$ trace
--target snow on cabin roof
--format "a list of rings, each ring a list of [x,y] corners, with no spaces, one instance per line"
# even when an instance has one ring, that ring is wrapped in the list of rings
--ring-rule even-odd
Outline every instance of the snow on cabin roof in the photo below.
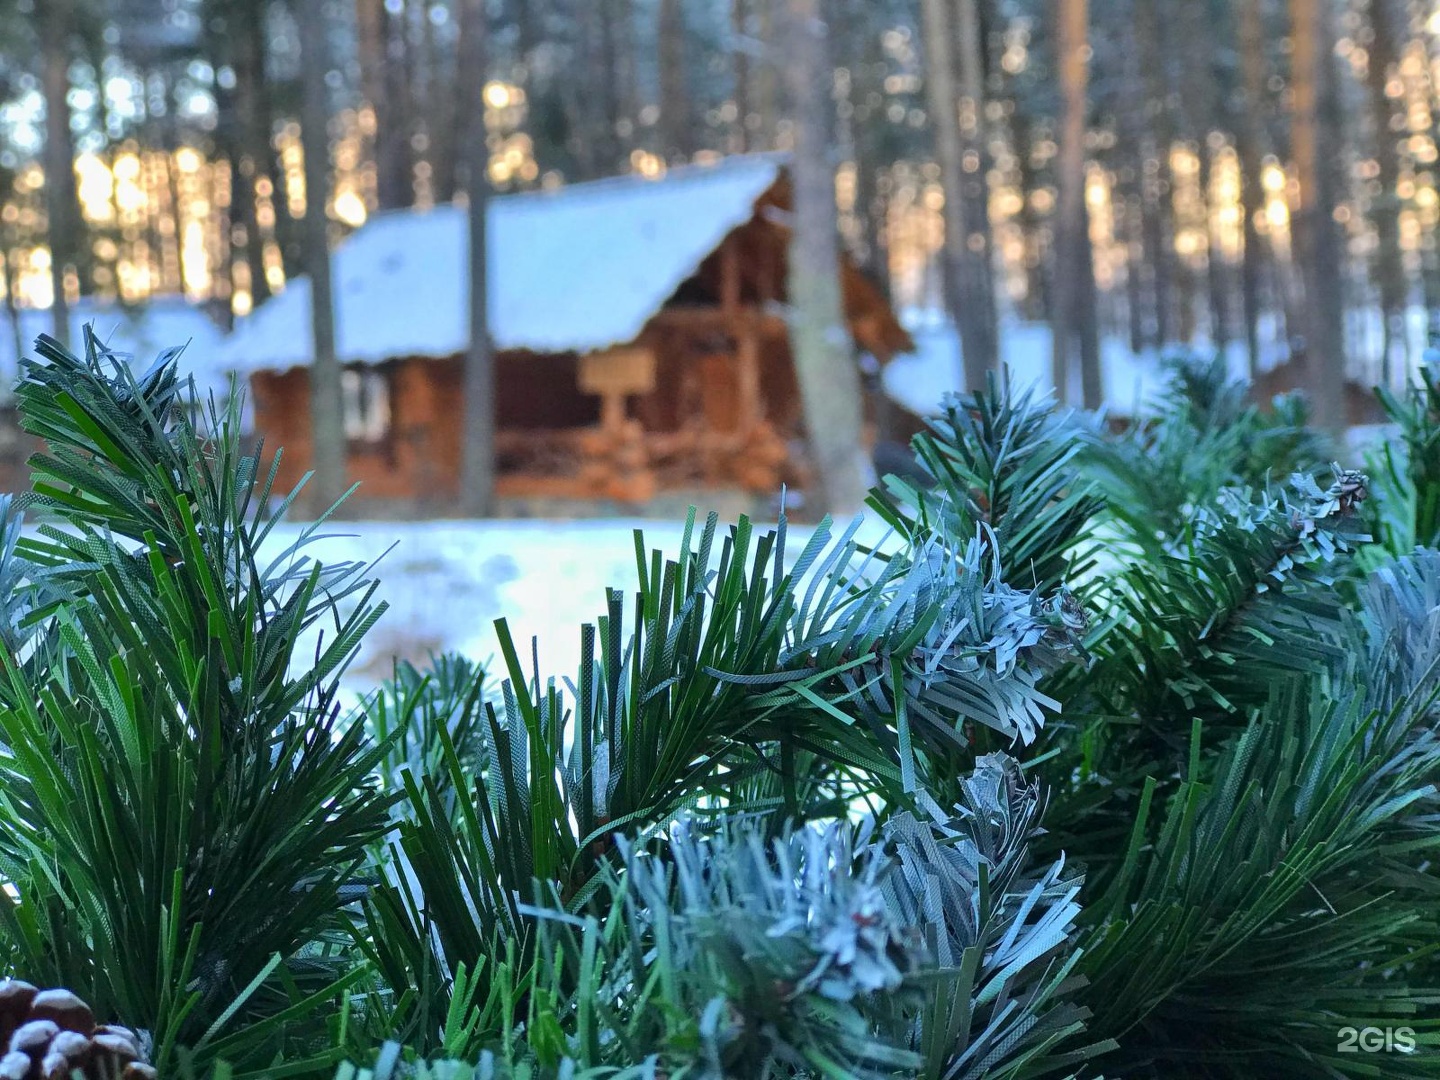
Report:
[[[785,159],[781,155],[746,155],[712,165],[679,167],[660,179],[624,177],[493,199],[488,212],[490,322],[496,348],[544,353],[592,351],[633,340],[665,302],[733,230],[752,218],[757,201],[778,181]],[[465,209],[446,205],[427,210],[381,213],[339,245],[332,256],[337,350],[341,363],[376,363],[399,356],[449,357],[468,348],[468,223]],[[309,278],[298,278],[239,324],[223,348],[223,361],[236,371],[283,370],[313,361]]]
[[[200,393],[223,392],[229,381],[216,356],[224,335],[222,328],[199,307],[179,295],[158,295],[129,308],[116,302],[84,298],[71,305],[69,316],[71,349],[77,351],[83,347],[83,326],[91,324],[99,340],[119,355],[133,358],[137,367],[145,368],[169,347],[185,346],[178,365],[183,376],[194,376]],[[53,333],[52,315],[48,309],[22,308],[18,311],[23,356],[34,357],[33,344],[39,335]],[[18,376],[17,338],[8,312],[0,307],[0,376],[8,382]]]

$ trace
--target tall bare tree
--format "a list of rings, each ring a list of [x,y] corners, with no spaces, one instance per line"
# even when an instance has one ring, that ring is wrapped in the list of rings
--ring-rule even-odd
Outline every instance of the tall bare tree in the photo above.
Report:
[[[1042,186],[1036,152],[1039,133],[1017,73],[1006,71],[1004,75],[1009,137],[1016,162],[1016,177],[1020,202],[1015,221],[1020,234],[1025,280],[1025,293],[1019,305],[1023,318],[1034,321],[1044,318],[1050,306],[1048,282],[1044,269],[1044,239],[1035,196]]]
[[[1434,229],[1426,229],[1420,240],[1421,255],[1420,276],[1429,331],[1433,335],[1440,327],[1440,238]],[[1426,65],[1427,85],[1432,101],[1440,86],[1435,74],[1440,57],[1440,35],[1431,31],[1431,6],[1421,0],[1413,0],[1409,6],[1409,30],[1426,42],[1426,53],[1430,63]],[[1435,145],[1440,146],[1440,109],[1431,107],[1430,112],[1430,138]]]
[[[576,4],[576,47],[579,54],[580,88],[575,101],[575,122],[570,136],[578,168],[576,179],[585,180],[593,179],[613,168],[613,157],[609,145],[614,132],[605,130],[610,109],[605,99],[609,88],[607,67],[602,43],[604,15],[597,2]]]
[[[215,141],[230,167],[230,205],[227,226],[227,278],[237,260],[246,266],[252,304],[263,302],[270,294],[264,260],[264,248],[258,209],[261,188],[274,192],[274,170],[270,142],[270,105],[265,83],[263,40],[264,0],[211,0],[205,22],[208,58],[215,71],[228,67],[233,76],[233,84],[216,83],[217,120]]]
[[[1372,150],[1378,171],[1375,181],[1379,193],[1371,200],[1371,215],[1378,234],[1373,267],[1379,288],[1383,323],[1383,336],[1380,379],[1385,385],[1390,382],[1396,345],[1403,349],[1405,339],[1405,311],[1408,287],[1400,236],[1399,158],[1396,125],[1404,120],[1388,90],[1397,66],[1394,22],[1389,0],[1369,0],[1370,38],[1366,84],[1368,92],[1372,133]]]
[[[787,0],[784,62],[794,136],[794,226],[789,255],[788,278],[792,345],[821,506],[833,512],[857,509],[864,501],[867,488],[862,443],[861,387],[843,311],[834,169],[830,157],[834,123],[831,107],[831,70],[828,55],[828,29],[819,0]]]
[[[608,176],[621,169],[633,144],[633,102],[627,100],[634,86],[633,57],[633,7],[630,0],[602,0],[600,48],[601,62],[601,82],[604,92],[604,107],[602,119],[606,151],[605,171]]]
[[[636,16],[634,0],[608,0],[607,19],[612,47],[613,61],[609,75],[614,89],[610,97],[615,112],[611,120],[612,126],[617,133],[620,150],[627,159],[636,147],[640,94],[636,36]]]
[[[993,295],[989,290],[988,251],[976,217],[976,200],[967,198],[965,174],[966,151],[962,134],[955,71],[956,37],[949,0],[922,0],[923,34],[926,51],[926,85],[936,151],[944,197],[944,235],[942,284],[947,310],[959,330],[967,389],[983,389],[987,372],[998,367],[998,344],[995,338]],[[970,245],[972,235],[980,239],[980,250]]]
[[[429,168],[428,183],[430,197],[439,202],[453,199],[458,151],[452,140],[456,130],[453,114],[455,96],[449,91],[456,74],[451,68],[453,52],[441,46],[436,34],[435,7],[430,0],[413,0],[408,6],[411,19],[410,36],[415,46],[414,61],[411,67],[411,93],[417,149]]]
[[[1305,356],[1309,390],[1313,398],[1316,423],[1338,433],[1345,425],[1343,388],[1345,371],[1341,269],[1342,247],[1333,214],[1335,201],[1332,161],[1334,132],[1330,131],[1335,94],[1333,14],[1329,0],[1289,0],[1292,29],[1292,148],[1297,184],[1293,224],[1304,289]]]
[[[458,39],[452,48],[437,35],[433,18],[427,18],[424,45],[425,66],[432,68],[426,83],[424,120],[432,197],[438,204],[453,201],[458,191],[465,152],[463,141],[469,122],[464,110],[481,101],[481,95],[472,91],[475,75],[464,70],[460,62]]]
[[[447,122],[443,137],[437,139],[432,153],[434,193],[437,201],[451,202],[459,191],[471,158],[470,139],[477,130],[482,138],[481,152],[488,156],[488,147],[482,144],[486,134],[484,93],[488,78],[486,38],[488,15],[483,11],[478,15],[471,10],[467,0],[461,0],[457,14],[458,32],[454,52],[454,75],[444,95],[450,102],[443,116]]]
[[[0,237],[3,241],[3,248],[0,252],[0,275],[5,293],[4,305],[12,336],[11,342],[17,359],[25,355],[27,346],[24,330],[21,325],[19,307],[16,294],[18,276],[14,271],[11,254],[20,248],[16,235],[17,231],[13,223],[5,223],[0,229]],[[10,405],[11,388],[7,380],[0,380],[5,382],[5,396],[0,399],[0,404]],[[13,175],[5,175],[5,191],[13,191]]]
[[[1094,298],[1093,263],[1088,231],[1089,224],[1085,193],[1085,138],[1088,104],[1088,0],[1059,0],[1056,50],[1062,110],[1057,169],[1056,249],[1054,258],[1052,328],[1052,371],[1057,394],[1064,401],[1068,394],[1072,348],[1079,342],[1083,401],[1086,408],[1099,408],[1102,399],[1097,336],[1087,304]]]
[[[663,157],[687,160],[695,153],[694,129],[687,73],[686,31],[681,0],[660,0],[658,23],[660,80],[660,124],[661,152]]]
[[[376,174],[376,199],[381,210],[411,205],[414,197],[409,109],[409,48],[403,12],[392,12],[384,0],[354,0],[362,96],[371,110],[375,127],[372,142]]]
[[[1229,339],[1228,284],[1224,256],[1212,209],[1214,150],[1211,134],[1219,118],[1220,88],[1214,61],[1216,37],[1212,27],[1213,9],[1208,3],[1196,0],[1178,5],[1185,46],[1180,114],[1183,118],[1186,137],[1193,141],[1198,166],[1199,208],[1203,217],[1199,224],[1205,240],[1205,267],[1211,341],[1222,348]]]
[[[854,131],[853,148],[855,175],[854,213],[856,217],[855,239],[852,254],[879,287],[888,293],[891,287],[887,248],[887,223],[889,187],[881,181],[894,161],[893,147],[889,145],[890,125],[884,119],[886,103],[885,78],[888,71],[883,34],[876,29],[872,5],[868,0],[841,0],[846,55],[854,58],[849,68],[848,93]]]
[[[975,317],[982,320],[987,350],[987,367],[999,368],[999,335],[994,273],[994,244],[989,212],[989,179],[992,162],[986,119],[986,68],[984,33],[979,0],[955,0],[957,64],[959,91],[959,121],[964,152],[962,160],[962,185],[964,193],[967,253],[974,259]]]
[[[579,55],[578,71],[582,72],[574,104],[575,124],[570,138],[578,168],[576,179],[589,179],[616,174],[632,140],[622,137],[622,130],[633,125],[630,96],[634,91],[634,77],[630,38],[633,34],[633,10],[628,0],[592,0],[576,5],[576,45]]]
[[[330,68],[329,21],[323,0],[302,0],[294,6],[301,49],[303,73],[301,131],[303,147],[306,201],[303,226],[305,261],[311,287],[313,362],[310,370],[313,480],[313,503],[317,510],[326,509],[343,495],[346,482],[346,446],[340,364],[337,360],[329,236],[330,147],[327,75]]]
[[[41,54],[42,86],[45,102],[45,138],[44,153],[45,195],[52,290],[52,334],[59,341],[69,344],[69,311],[66,286],[67,271],[76,269],[81,224],[73,161],[75,156],[68,96],[71,40],[75,29],[73,0],[46,0],[35,8]]]
[[[517,29],[519,60],[528,65],[541,39],[543,27],[550,4],[547,0],[505,0],[504,9],[511,22]]]
[[[1147,102],[1143,144],[1141,148],[1144,250],[1151,283],[1151,297],[1154,310],[1156,344],[1162,346],[1172,341],[1174,331],[1172,315],[1175,276],[1173,204],[1173,177],[1170,160],[1174,140],[1168,101],[1170,96],[1166,68],[1167,49],[1158,3],[1154,0],[1133,0],[1136,45],[1144,77]]]
[[[356,37],[356,52],[359,68],[361,97],[372,118],[374,129],[369,137],[367,150],[376,164],[377,200],[383,206],[384,202],[378,189],[385,186],[394,166],[383,160],[391,148],[385,143],[389,119],[386,81],[389,28],[385,0],[354,0]]]
[[[1258,223],[1265,206],[1262,169],[1265,140],[1266,74],[1267,68],[1261,0],[1240,0],[1239,29],[1243,95],[1238,147],[1240,158],[1244,248],[1241,271],[1241,288],[1249,371],[1252,380],[1258,373],[1260,362],[1261,273],[1266,254]]]
[[[771,150],[775,145],[781,89],[775,63],[760,63],[753,74],[754,107],[756,115],[752,149]],[[774,54],[778,34],[777,19],[778,4],[773,0],[759,3],[757,32],[761,49],[768,55]]]
[[[732,145],[736,152],[743,153],[750,149],[751,142],[749,124],[753,108],[754,89],[752,84],[750,57],[746,40],[749,30],[749,0],[731,0],[731,33],[737,40],[731,51],[731,58],[736,116],[733,128]]]
[[[1123,240],[1126,250],[1126,307],[1131,351],[1139,355],[1151,342],[1144,242],[1146,216],[1146,179],[1151,160],[1147,155],[1152,152],[1146,120],[1147,101],[1138,48],[1125,49],[1120,62],[1120,92],[1118,127],[1124,158],[1116,171],[1115,210],[1117,236]]]
[[[463,0],[458,54],[461,72],[470,71],[469,80],[478,86],[473,99],[462,98],[462,111],[471,117],[464,135],[466,184],[468,198],[470,334],[463,379],[463,437],[462,441],[461,512],[477,518],[492,513],[495,482],[495,375],[488,306],[488,243],[487,218],[489,202],[488,151],[483,104],[479,99],[487,69],[486,0]]]

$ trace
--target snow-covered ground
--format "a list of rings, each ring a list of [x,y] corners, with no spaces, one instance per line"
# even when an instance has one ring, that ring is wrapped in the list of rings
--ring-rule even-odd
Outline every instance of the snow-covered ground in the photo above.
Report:
[[[538,639],[541,677],[573,678],[580,656],[580,626],[605,613],[607,586],[632,592],[638,585],[634,530],[643,529],[647,553],[658,547],[668,559],[677,555],[684,522],[611,519],[562,521],[513,520],[338,523],[324,530],[326,537],[306,550],[322,563],[380,560],[374,571],[381,584],[377,597],[390,606],[369,636],[345,683],[351,691],[365,691],[390,675],[394,657],[421,663],[432,653],[455,650],[500,670],[495,620],[505,618],[529,674],[531,637]],[[791,525],[787,532],[787,556],[793,561],[812,534],[812,527]],[[278,554],[296,539],[300,525],[278,528],[262,554]],[[881,543],[887,532],[869,518],[859,534],[865,543]]]
[[[959,335],[942,311],[916,308],[907,310],[902,317],[917,345],[915,354],[899,357],[886,367],[883,377],[885,388],[894,399],[920,415],[931,415],[944,395],[963,388],[963,371]],[[1101,349],[1104,410],[1118,416],[1144,415],[1147,403],[1163,385],[1166,372],[1155,350],[1134,354],[1123,337],[1102,338]],[[1015,388],[1032,387],[1053,391],[1052,336],[1048,324],[1004,320],[1000,331],[1001,360]],[[1354,363],[1350,376],[1368,385],[1380,381],[1379,356],[1383,331],[1378,310],[1363,309],[1347,312],[1347,348],[1352,357],[1362,358]],[[1392,377],[1403,378],[1405,368],[1414,371],[1425,346],[1427,314],[1417,306],[1407,313],[1406,363],[1397,362]],[[1260,369],[1265,372],[1287,359],[1289,352],[1280,327],[1268,316],[1260,321]],[[1246,378],[1249,368],[1245,342],[1236,340],[1226,346],[1227,363],[1235,378]],[[1066,400],[1077,402],[1081,397],[1078,369],[1073,372]],[[1210,346],[1203,338],[1194,347],[1204,350]]]
[[[914,354],[897,358],[883,372],[884,385],[889,395],[912,411],[924,416],[932,413],[945,394],[959,391],[964,386],[960,340],[952,324],[926,321],[911,327],[917,348]],[[1162,383],[1161,369],[1153,357],[1136,357],[1119,340],[1107,339],[1103,346],[1103,377],[1106,403],[1112,410],[1131,415],[1137,402],[1142,402]],[[1050,328],[1037,324],[1019,324],[1008,327],[1001,339],[1002,360],[1016,389],[1031,386],[1052,390]]]
[[[962,389],[963,375],[960,339],[953,325],[939,312],[917,309],[905,313],[905,321],[918,347],[913,355],[899,357],[887,366],[883,377],[887,393],[908,408],[922,415],[932,414],[943,395]],[[1101,341],[1103,397],[1105,411],[1124,416],[1144,414],[1146,404],[1163,385],[1166,377],[1160,358],[1153,350],[1135,354],[1122,338],[1108,337]],[[1014,387],[1053,391],[1051,328],[1046,323],[1010,322],[1001,325],[1001,359]],[[1264,371],[1286,358],[1284,344],[1275,341],[1273,328],[1262,328],[1262,367]],[[1246,375],[1248,363],[1243,342],[1232,342],[1227,349],[1227,361],[1236,378]],[[1079,372],[1075,370],[1067,397],[1071,402],[1080,400]]]

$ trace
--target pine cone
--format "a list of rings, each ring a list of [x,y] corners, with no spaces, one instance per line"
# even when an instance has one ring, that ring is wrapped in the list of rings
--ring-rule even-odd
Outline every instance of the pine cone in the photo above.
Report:
[[[108,1025],[97,1026],[91,1009],[73,993],[59,989],[40,991],[35,986],[15,979],[0,980],[0,1049],[7,1051],[0,1058],[0,1080],[137,1080],[157,1077],[156,1071],[144,1062],[137,1035],[126,1029]]]

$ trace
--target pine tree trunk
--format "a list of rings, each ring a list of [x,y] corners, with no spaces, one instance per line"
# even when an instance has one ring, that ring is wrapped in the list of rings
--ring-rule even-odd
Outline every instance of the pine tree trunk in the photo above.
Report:
[[[733,97],[736,113],[731,142],[735,153],[746,153],[750,148],[749,122],[752,111],[753,89],[751,83],[750,60],[749,53],[743,41],[747,34],[749,9],[748,0],[732,0],[731,13],[731,26],[735,44],[731,51],[734,92]]]
[[[252,120],[242,114],[239,107],[240,65],[231,59],[239,52],[231,46],[244,13],[237,11],[233,18],[214,24],[215,33],[206,33],[208,59],[216,71],[228,64],[236,80],[229,88],[217,85],[215,95],[217,111],[216,138],[218,150],[228,165],[230,201],[223,228],[224,267],[223,271],[229,314],[233,317],[235,264],[243,260],[252,282],[248,291],[252,304],[258,292],[253,280],[258,273],[264,288],[264,273],[253,181],[253,166],[246,154],[247,130]],[[112,205],[116,196],[112,185]]]
[[[989,216],[989,177],[992,164],[985,114],[986,104],[984,42],[978,0],[956,0],[958,65],[960,88],[959,119],[964,151],[962,174],[965,196],[966,249],[974,285],[973,310],[982,327],[987,369],[998,370],[1000,354],[997,302],[994,275],[994,255],[993,232]]]
[[[880,191],[880,171],[874,163],[867,147],[857,148],[856,175],[856,209],[859,216],[860,249],[859,264],[888,296],[890,285],[886,260],[884,239],[885,225],[885,209]]]
[[[7,223],[3,225],[4,247],[0,254],[0,272],[3,272],[3,285],[5,292],[5,308],[13,338],[13,344],[17,361],[26,355],[28,347],[23,329],[21,325],[16,290],[18,282],[11,259],[12,253],[20,247],[17,241],[15,224]],[[5,402],[8,405],[13,398],[12,388],[8,380],[4,380],[6,392],[12,392]]]
[[[232,8],[234,20],[230,27],[234,40],[235,57],[234,70],[235,77],[234,98],[238,124],[238,156],[232,168],[238,180],[232,192],[232,202],[245,235],[244,255],[249,272],[252,303],[257,306],[271,295],[264,263],[264,244],[258,217],[259,188],[263,182],[269,186],[277,218],[285,213],[283,196],[275,183],[274,157],[271,149],[269,96],[266,92],[263,47],[263,3],[238,3]]]
[[[1213,344],[1222,351],[1229,338],[1228,301],[1224,257],[1211,213],[1213,154],[1209,136],[1218,118],[1217,74],[1211,67],[1215,45],[1211,27],[1211,11],[1205,3],[1183,3],[1179,6],[1183,16],[1185,78],[1181,109],[1186,134],[1195,144],[1198,161],[1199,205],[1204,216],[1201,227],[1205,240],[1205,281],[1208,298],[1210,333]]]
[[[1298,191],[1293,220],[1297,254],[1305,289],[1303,318],[1307,375],[1317,424],[1337,434],[1344,429],[1343,389],[1345,373],[1340,239],[1333,216],[1334,194],[1329,166],[1330,134],[1321,117],[1334,93],[1333,53],[1334,41],[1328,2],[1324,0],[1289,0],[1292,25],[1292,89],[1293,93],[1292,146]]]
[[[1088,243],[1085,197],[1085,135],[1087,115],[1088,47],[1088,0],[1059,0],[1056,52],[1060,88],[1061,112],[1057,166],[1057,208],[1055,218],[1056,246],[1054,260],[1052,326],[1052,371],[1057,397],[1063,402],[1068,397],[1072,345],[1082,330],[1087,284]]]
[[[1427,328],[1431,340],[1440,332],[1440,239],[1435,228],[1426,229],[1421,238],[1421,281],[1423,300],[1427,315]],[[1440,36],[1429,31],[1430,4],[1416,2],[1411,19],[1411,32],[1422,35],[1427,45],[1427,81],[1430,94],[1431,142],[1440,147],[1440,110],[1435,104],[1437,93],[1440,93],[1440,81],[1435,74],[1440,60]]]
[[[1049,317],[1050,305],[1040,223],[1033,199],[1040,182],[1034,162],[1034,138],[1032,121],[1021,95],[1012,92],[1010,98],[1010,135],[1017,161],[1018,184],[1021,201],[1016,221],[1021,235],[1026,286],[1022,309],[1024,318],[1035,322]]]
[[[1100,307],[1094,268],[1094,252],[1089,230],[1088,206],[1082,198],[1082,219],[1079,229],[1079,342],[1082,391],[1082,403],[1087,410],[1097,410],[1103,405],[1103,387],[1100,345]]]
[[[943,200],[942,215],[943,237],[938,256],[941,292],[946,313],[960,335],[962,352],[967,366],[979,361],[980,351],[965,344],[965,332],[974,325],[965,318],[963,196],[960,181],[963,151],[960,138],[952,53],[950,49],[951,26],[947,0],[921,0],[921,36],[924,47],[924,75],[935,160],[939,170]],[[965,374],[966,388],[975,389],[969,370]]]
[[[1266,254],[1257,221],[1266,206],[1262,175],[1264,136],[1263,112],[1266,100],[1265,86],[1266,74],[1265,40],[1260,0],[1241,0],[1239,32],[1244,99],[1239,140],[1242,193],[1243,232],[1242,293],[1249,373],[1252,380],[1260,373],[1259,323],[1262,311],[1261,280]]]
[[[429,0],[403,0],[405,7],[401,23],[407,23],[406,84],[406,112],[409,119],[409,130],[415,152],[414,159],[417,164],[422,161],[429,162],[433,155],[435,142],[432,136],[432,117],[429,91],[434,57],[431,47],[433,25],[428,16]],[[417,181],[422,178],[417,172]]]
[[[1144,218],[1141,198],[1136,183],[1133,189],[1119,205],[1126,246],[1126,297],[1128,330],[1131,352],[1138,355],[1145,349],[1148,339],[1145,315],[1145,294],[1143,274]],[[1134,169],[1138,175],[1139,167],[1138,161]]]
[[[463,389],[463,432],[461,494],[461,512],[471,517],[484,517],[493,511],[495,479],[495,375],[488,314],[487,235],[487,211],[489,200],[488,154],[483,109],[474,111],[465,136],[469,234],[469,273],[470,342],[465,363]],[[472,71],[482,84],[487,67],[486,0],[463,0],[459,61],[460,72]]]
[[[622,171],[627,170],[630,157],[637,145],[640,92],[635,38],[636,34],[635,11],[633,0],[610,0],[613,13],[612,39],[614,55],[612,75],[614,81],[615,125],[618,144],[623,154]]]
[[[405,207],[414,202],[410,130],[411,115],[407,106],[409,99],[409,51],[403,13],[393,14],[385,9],[384,0],[357,0],[363,4],[373,4],[377,9],[371,17],[378,22],[385,55],[379,77],[366,92],[377,95],[371,104],[375,114],[375,151],[377,203],[381,210]]]
[[[511,19],[517,28],[519,58],[528,68],[533,54],[541,40],[545,17],[545,0],[511,0],[507,6],[511,12]]]
[[[305,260],[310,280],[314,358],[310,369],[313,479],[312,504],[318,513],[333,505],[343,495],[346,477],[346,450],[340,369],[336,349],[327,206],[330,188],[327,73],[330,67],[329,28],[322,4],[302,3],[296,7],[303,68],[302,125],[306,202],[304,221]]]
[[[1201,143],[1200,156],[1199,183],[1201,187],[1201,204],[1205,217],[1204,229],[1206,237],[1206,278],[1211,342],[1214,347],[1223,352],[1230,339],[1229,318],[1228,285],[1223,250],[1215,227],[1211,204],[1213,181],[1213,157],[1207,141]]]
[[[771,150],[775,148],[780,95],[778,73],[784,61],[777,51],[777,0],[765,0],[759,3],[758,33],[761,53],[765,58],[753,74],[756,118],[756,136],[752,141],[754,149]]]
[[[277,111],[266,65],[269,31],[266,19],[267,0],[246,0],[253,3],[255,15],[248,23],[250,40],[247,46],[251,54],[255,76],[252,85],[256,106],[254,117],[253,146],[258,166],[256,176],[265,178],[269,182],[274,215],[274,238],[282,254],[282,268],[287,276],[303,271],[302,225],[290,212],[288,174],[275,136]]]
[[[359,68],[361,98],[372,114],[375,128],[367,141],[372,158],[378,158],[381,116],[385,109],[387,46],[387,23],[384,0],[354,0],[356,36],[356,54]]]
[[[428,143],[427,156],[431,164],[432,195],[436,203],[448,203],[454,200],[458,190],[461,159],[465,152],[463,141],[470,119],[462,113],[468,109],[483,109],[483,80],[476,86],[472,74],[462,70],[458,60],[459,43],[452,49],[445,48],[435,36],[433,19],[426,17],[424,42],[426,62],[429,72],[426,79],[424,112]]]
[[[605,0],[602,6],[601,31],[601,72],[604,96],[602,114],[604,149],[602,172],[607,176],[625,171],[629,145],[622,133],[627,116],[624,101],[626,82],[624,56],[629,43],[625,40],[630,31],[621,11],[622,5],[616,0]]]
[[[475,128],[479,126],[483,152],[486,156],[484,167],[488,168],[488,147],[484,146],[484,91],[488,76],[483,38],[487,30],[483,14],[477,18],[466,6],[457,14],[458,34],[455,49],[454,79],[446,96],[451,100],[445,114],[446,133],[434,155],[434,191],[437,202],[451,202],[458,192],[462,171],[468,167],[472,150],[469,141]],[[483,37],[479,50],[471,39],[477,33]],[[478,54],[480,63],[473,62]]]
[[[832,78],[832,97],[835,117],[833,158],[836,162],[845,163],[858,168],[857,134],[854,111],[854,87],[849,68],[843,71],[837,70]],[[841,227],[842,252],[857,263],[860,259],[859,245],[861,241],[857,230],[845,227],[847,223],[842,218]],[[853,56],[846,48],[847,41],[843,34],[853,28],[847,18],[830,22],[831,34],[836,34],[837,22],[840,32],[836,37],[836,43],[832,48],[835,55]],[[851,204],[851,224],[858,219],[859,205]],[[828,11],[833,12],[836,5],[831,4]]]
[[[884,118],[886,96],[884,92],[884,73],[888,70],[881,35],[872,31],[868,0],[850,0],[847,10],[853,24],[858,24],[860,40],[857,44],[858,62],[852,69],[852,97],[855,103],[856,148],[856,212],[859,216],[860,252],[861,265],[888,295],[891,287],[885,240],[886,226],[886,208],[880,180],[893,157],[885,145],[888,125]]]
[[[79,211],[74,172],[74,144],[70,125],[71,113],[67,98],[69,89],[70,41],[74,29],[72,0],[46,0],[36,10],[41,49],[42,85],[45,102],[45,136],[44,153],[45,197],[52,290],[52,335],[63,344],[70,344],[69,311],[65,281],[67,269],[74,267],[79,234]]]
[[[888,300],[894,301],[894,277],[890,268],[890,194],[894,189],[893,184],[880,184],[883,176],[878,168],[867,168],[861,180],[869,180],[868,184],[861,183],[861,191],[871,193],[865,201],[865,267]]]
[[[1124,165],[1118,171],[1116,211],[1126,246],[1126,299],[1130,347],[1133,353],[1140,354],[1151,341],[1149,330],[1150,307],[1147,303],[1147,288],[1145,256],[1146,192],[1147,148],[1149,144],[1147,128],[1147,104],[1137,48],[1125,50],[1120,78],[1123,92],[1120,127]]]
[[[425,159],[431,166],[430,182],[432,199],[438,203],[449,202],[454,198],[460,148],[455,141],[460,129],[460,120],[455,115],[456,96],[451,91],[459,74],[448,65],[446,53],[437,39],[429,0],[420,0],[416,5],[416,18],[420,25],[420,63],[416,65],[417,77],[415,94],[417,118],[425,138]]]
[[[456,18],[460,28],[455,43],[455,104],[449,134],[448,172],[444,178],[444,186],[436,180],[435,198],[450,202],[458,191],[462,170],[468,171],[474,162],[472,154],[481,153],[482,168],[490,167],[488,146],[485,141],[485,87],[490,71],[485,38],[488,28],[483,0],[477,13],[474,0],[462,0]],[[471,141],[478,134],[481,148],[472,147]]]
[[[209,172],[206,196],[215,218],[220,243],[215,253],[218,263],[210,267],[209,300],[226,300],[223,312],[217,303],[213,308],[228,330],[233,328],[233,287],[237,257],[243,258],[245,244],[240,239],[249,235],[237,218],[242,206],[243,177],[240,173],[240,125],[235,106],[233,80],[226,85],[217,80],[214,86],[215,122],[213,131],[214,158]],[[225,29],[222,19],[207,19],[202,37],[203,55],[212,70],[219,71],[229,63],[228,51],[224,46],[226,37],[214,31]],[[225,184],[231,196],[228,205],[219,194],[222,162],[228,173]],[[106,270],[112,281],[116,279],[118,257],[106,258]],[[110,127],[109,108],[102,109],[102,125],[107,131]],[[112,183],[110,201],[113,206],[114,187]]]
[[[158,81],[165,87],[166,114],[161,123],[161,145],[164,151],[164,177],[166,188],[166,210],[170,219],[169,235],[174,246],[174,255],[177,272],[178,291],[190,297],[196,293],[189,278],[184,259],[184,238],[183,207],[177,173],[176,156],[181,144],[177,119],[180,114],[181,102],[173,79],[168,72],[161,73]]]
[[[996,367],[996,346],[993,336],[993,303],[987,317],[984,298],[984,264],[966,243],[971,234],[964,171],[964,148],[958,106],[954,58],[954,31],[946,0],[922,0],[923,38],[926,48],[925,78],[936,154],[944,197],[944,244],[942,252],[942,286],[947,310],[960,335],[966,389],[973,391],[985,388],[986,373]]]
[[[1388,0],[1368,0],[1373,39],[1368,50],[1367,84],[1374,137],[1373,152],[1379,170],[1377,178],[1381,193],[1373,200],[1371,210],[1377,233],[1375,272],[1378,281],[1384,327],[1380,377],[1381,384],[1388,386],[1392,379],[1393,352],[1398,344],[1403,350],[1405,339],[1405,310],[1408,288],[1400,241],[1399,161],[1395,126],[1396,108],[1387,92],[1388,81],[1396,66],[1394,29]]]
[[[390,120],[387,68],[390,57],[390,21],[384,9],[384,0],[356,0],[356,55],[360,62],[360,96],[369,107],[375,127],[369,139],[370,156],[376,165],[376,204],[383,210],[388,196],[389,172],[394,166],[385,158],[390,149],[386,142],[386,126]]]
[[[9,320],[17,362],[26,355],[28,345],[21,325],[16,293],[16,280],[10,253],[17,248],[15,224],[7,223],[2,226],[4,244],[0,251],[0,271],[3,275],[6,314]],[[23,461],[23,446],[18,414],[15,409],[14,387],[10,379],[5,379],[0,391],[0,442],[0,459],[13,468]]]
[[[610,154],[607,147],[605,93],[608,79],[601,43],[603,14],[595,0],[576,5],[576,32],[579,60],[574,75],[579,83],[576,99],[576,122],[572,135],[573,149],[578,166],[577,179],[589,180],[604,174]]]
[[[660,76],[660,128],[662,156],[668,159],[687,161],[694,155],[695,145],[686,64],[686,30],[681,0],[660,0],[658,25]]]
[[[818,0],[786,0],[787,22],[786,72],[794,134],[794,229],[789,252],[788,277],[792,349],[815,472],[815,493],[820,509],[844,513],[859,508],[866,497],[859,376],[842,307],[834,172],[829,159],[833,127],[826,26]]]
[[[1134,0],[1136,41],[1146,82],[1146,95],[1149,100],[1148,122],[1144,124],[1145,138],[1141,153],[1145,164],[1142,188],[1145,198],[1145,254],[1151,277],[1151,289],[1155,320],[1155,342],[1162,347],[1172,341],[1174,332],[1173,315],[1175,275],[1173,181],[1170,158],[1174,139],[1167,102],[1169,88],[1165,73],[1166,48],[1155,3],[1151,0]]]

